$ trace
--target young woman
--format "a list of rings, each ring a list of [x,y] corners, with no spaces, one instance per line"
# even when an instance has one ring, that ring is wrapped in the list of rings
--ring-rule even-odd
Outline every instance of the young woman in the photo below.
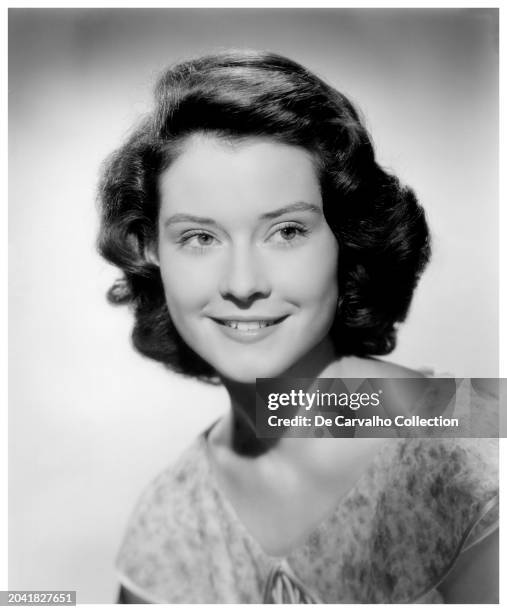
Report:
[[[405,318],[416,283],[429,257],[429,237],[424,215],[412,191],[377,165],[371,141],[353,106],[345,97],[297,63],[271,53],[234,51],[185,62],[168,70],[159,81],[154,111],[107,163],[101,187],[102,214],[100,253],[124,272],[109,294],[113,303],[128,304],[135,310],[134,344],[140,352],[184,374],[223,384],[230,395],[230,412],[201,435],[176,465],[163,472],[145,491],[131,519],[118,559],[122,602],[227,603],[329,603],[468,602],[497,600],[497,560],[495,556],[497,515],[496,445],[484,440],[293,439],[282,435],[268,441],[255,436],[255,384],[257,377],[346,378],[418,377],[419,373],[373,358],[394,349],[397,324]]]

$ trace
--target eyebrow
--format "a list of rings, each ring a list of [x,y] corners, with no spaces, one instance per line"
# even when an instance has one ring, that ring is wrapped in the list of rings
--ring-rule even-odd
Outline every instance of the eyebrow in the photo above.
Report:
[[[273,219],[281,216],[287,213],[296,212],[311,212],[321,214],[322,212],[321,208],[317,205],[300,201],[302,202],[296,202],[286,206],[270,212],[261,215],[261,219]]]
[[[274,219],[292,212],[310,212],[320,214],[322,213],[321,208],[317,205],[305,202],[296,202],[280,208],[260,215],[260,219]],[[165,226],[182,222],[190,222],[214,226],[218,225],[214,219],[186,214],[181,213],[177,213],[168,218],[164,223]]]

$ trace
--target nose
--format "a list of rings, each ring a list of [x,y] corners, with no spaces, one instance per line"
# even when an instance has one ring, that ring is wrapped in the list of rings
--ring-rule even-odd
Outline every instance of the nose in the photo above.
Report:
[[[231,249],[227,255],[227,260],[224,267],[224,273],[221,281],[220,292],[223,298],[234,301],[238,306],[247,307],[255,300],[268,297],[271,291],[270,284],[265,264],[262,260],[260,254],[256,252],[255,247],[240,246],[238,245]]]

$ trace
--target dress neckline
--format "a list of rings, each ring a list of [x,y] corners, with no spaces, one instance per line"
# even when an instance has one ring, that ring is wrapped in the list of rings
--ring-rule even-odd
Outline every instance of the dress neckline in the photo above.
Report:
[[[219,502],[228,520],[255,553],[256,557],[262,559],[270,565],[279,565],[284,563],[306,547],[318,533],[322,533],[340,511],[344,504],[351,499],[369,477],[373,484],[379,484],[378,479],[372,477],[378,469],[387,452],[392,449],[398,440],[394,439],[386,439],[386,443],[381,446],[368,461],[366,467],[362,470],[360,475],[352,486],[340,496],[330,511],[302,534],[290,547],[287,553],[279,555],[267,552],[246,526],[234,507],[222,490],[215,471],[214,460],[211,454],[208,437],[217,420],[199,436],[199,442],[202,450],[207,479],[216,498]]]

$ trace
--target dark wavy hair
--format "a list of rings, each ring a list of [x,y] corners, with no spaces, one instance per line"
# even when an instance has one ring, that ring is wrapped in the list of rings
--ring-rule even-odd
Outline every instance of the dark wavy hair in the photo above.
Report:
[[[105,163],[100,187],[101,227],[98,243],[99,252],[124,273],[108,292],[108,299],[115,304],[129,304],[136,315],[132,342],[139,352],[179,372],[210,381],[216,375],[213,368],[192,351],[179,336],[168,313],[159,269],[148,257],[149,246],[156,243],[159,205],[158,177],[179,154],[183,140],[192,133],[207,133],[226,138],[268,137],[280,142],[305,148],[317,158],[325,217],[339,244],[338,283],[340,298],[331,336],[339,355],[384,355],[393,350],[396,342],[396,325],[405,319],[417,281],[429,259],[429,234],[424,213],[413,192],[376,163],[372,142],[354,107],[346,97],[299,64],[279,55],[255,51],[229,51],[184,62],[168,69],[157,83],[155,108],[130,137]]]

